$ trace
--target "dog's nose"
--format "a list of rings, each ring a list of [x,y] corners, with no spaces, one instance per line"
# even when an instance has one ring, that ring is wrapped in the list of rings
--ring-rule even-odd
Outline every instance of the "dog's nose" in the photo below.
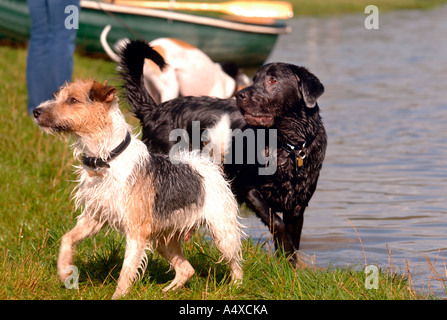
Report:
[[[41,109],[39,108],[35,108],[33,111],[34,118],[38,119],[37,118],[41,115]]]
[[[236,99],[241,100],[246,100],[246,97],[245,90],[241,90],[237,92],[236,95]]]

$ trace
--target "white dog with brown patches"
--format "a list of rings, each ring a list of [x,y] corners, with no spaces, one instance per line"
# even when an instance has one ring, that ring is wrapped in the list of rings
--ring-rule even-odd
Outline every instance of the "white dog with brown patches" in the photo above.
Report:
[[[167,64],[166,68],[162,70],[154,63],[150,60],[145,60],[143,72],[144,78],[144,83],[146,88],[157,104],[182,96],[207,96],[225,99],[233,97],[236,92],[252,83],[251,79],[239,70],[233,68],[231,76],[222,69],[221,65],[212,61],[204,52],[193,46],[181,40],[172,38],[160,38],[150,42],[150,46],[155,50],[163,57]],[[104,29],[101,35],[100,40],[104,50],[113,61],[120,63],[120,57],[109,47],[106,38],[112,26],[108,25]],[[122,39],[115,45],[115,49],[119,51],[130,41],[127,39]]]
[[[80,80],[62,87],[53,100],[45,101],[34,110],[34,120],[47,134],[64,133],[75,137],[74,156],[82,156],[82,165],[78,167],[78,184],[74,198],[77,206],[82,206],[83,210],[74,228],[62,237],[57,265],[59,277],[63,281],[69,276],[67,267],[74,265],[74,247],[76,243],[99,232],[107,224],[124,233],[126,237],[125,255],[116,290],[112,298],[116,299],[129,292],[132,281],[137,277],[139,268],[145,271],[147,259],[145,249],[155,249],[170,262],[175,271],[175,279],[163,290],[176,289],[184,285],[194,273],[194,269],[183,255],[181,241],[195,227],[202,224],[207,226],[216,245],[231,270],[232,281],[237,283],[242,280],[241,257],[241,227],[237,219],[238,207],[227,181],[223,178],[221,168],[206,158],[194,153],[184,153],[179,155],[175,165],[164,155],[150,154],[146,146],[133,135],[120,110],[115,95],[115,88],[95,82]]]

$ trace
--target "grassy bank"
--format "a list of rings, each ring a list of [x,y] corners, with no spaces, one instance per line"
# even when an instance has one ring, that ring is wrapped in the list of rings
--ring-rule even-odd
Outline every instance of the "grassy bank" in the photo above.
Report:
[[[306,16],[319,16],[350,13],[364,13],[364,10],[367,5],[376,5],[379,9],[380,12],[402,9],[425,9],[432,8],[439,5],[447,3],[447,0],[366,0],[315,0],[311,1],[307,0],[287,0],[293,4],[295,17]]]
[[[282,0],[292,3],[295,17],[306,16],[322,16],[338,14],[353,13],[364,13],[364,10],[367,5],[375,5],[378,7],[380,12],[403,9],[425,9],[432,8],[439,5],[447,3],[447,0]],[[226,2],[226,0],[212,0],[208,1],[198,0],[190,0],[196,2],[212,2],[217,3],[222,2]],[[188,0],[180,0],[184,2]]]
[[[124,255],[124,238],[113,231],[103,231],[95,238],[86,240],[78,246],[75,263],[80,272],[79,290],[66,290],[56,276],[56,264],[61,235],[74,226],[77,212],[73,212],[73,203],[69,200],[74,178],[71,167],[73,161],[68,141],[56,139],[43,134],[26,113],[25,50],[0,47],[0,180],[0,299],[109,299],[114,291]],[[418,298],[404,276],[381,270],[378,289],[366,290],[365,285],[365,274],[350,269],[330,268],[326,270],[294,270],[281,255],[270,255],[259,245],[255,245],[249,240],[244,240],[244,282],[238,289],[228,286],[228,274],[225,265],[217,263],[219,256],[217,251],[200,233],[185,245],[185,253],[197,272],[184,289],[175,292],[163,293],[162,289],[173,277],[165,260],[156,254],[150,254],[146,275],[134,286],[127,298],[132,299],[411,299]],[[75,65],[75,76],[103,81],[109,78],[109,83],[116,84],[113,63],[76,56]]]

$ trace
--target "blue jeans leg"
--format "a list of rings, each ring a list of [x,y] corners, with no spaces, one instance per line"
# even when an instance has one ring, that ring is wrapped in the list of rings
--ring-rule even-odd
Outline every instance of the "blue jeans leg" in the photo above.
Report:
[[[47,43],[47,37],[50,26],[46,0],[28,0],[29,9],[32,21],[31,26],[31,34],[28,49],[26,73],[28,93],[28,112],[30,113],[40,102],[47,100],[51,97],[51,88],[48,79],[48,73],[49,57]]]
[[[65,8],[69,5],[76,5],[79,9],[79,0],[62,0],[64,1],[56,0],[49,0],[49,10],[52,21],[50,31],[50,38],[49,47],[50,61],[52,61],[52,71],[54,84],[57,88],[65,83],[71,81],[73,66],[73,55],[75,48],[76,29],[67,29],[65,26],[65,21],[70,14],[71,13],[65,13]]]
[[[75,4],[79,9],[79,0],[28,0],[29,9],[32,21],[31,28],[31,34],[28,51],[26,77],[27,75],[28,99],[28,112],[32,114],[32,110],[42,102],[52,98],[53,94],[67,81],[71,80],[73,65],[73,56],[75,45],[76,29],[66,29],[64,22],[68,15],[65,11],[66,6]]]

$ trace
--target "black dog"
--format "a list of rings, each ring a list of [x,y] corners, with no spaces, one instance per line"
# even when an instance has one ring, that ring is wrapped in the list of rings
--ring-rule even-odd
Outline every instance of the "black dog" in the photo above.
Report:
[[[278,133],[277,148],[277,169],[274,175],[259,176],[254,179],[252,177],[238,176],[235,185],[244,187],[245,199],[275,235],[275,244],[282,244],[286,253],[292,253],[299,248],[304,212],[315,190],[324,159],[327,142],[327,137],[319,111],[319,107],[316,100],[324,92],[324,88],[317,77],[304,68],[284,63],[273,63],[264,66],[255,73],[253,85],[242,90],[237,93],[237,104],[243,113],[248,125],[276,128]],[[277,212],[283,212],[283,220],[278,216]]]
[[[225,164],[225,172],[232,181],[232,186],[239,200],[248,204],[268,227],[274,238],[277,249],[281,246],[290,257],[290,261],[295,265],[299,262],[295,252],[299,248],[304,212],[316,188],[326,149],[327,138],[316,100],[325,90],[318,78],[304,68],[289,64],[281,63],[268,64],[259,69],[254,77],[254,84],[238,92],[236,96],[237,104],[232,100],[221,100],[208,97],[181,97],[161,104],[157,106],[144,88],[142,80],[142,73],[144,58],[150,59],[163,68],[165,64],[162,58],[144,42],[134,41],[127,45],[123,51],[120,65],[127,98],[135,115],[143,125],[143,140],[153,152],[169,153],[170,148],[177,142],[168,140],[171,130],[184,127],[190,134],[192,121],[200,121],[201,130],[214,127],[224,115],[229,115],[231,122],[231,129],[249,130],[263,128],[276,129],[277,137],[276,149],[269,145],[265,150],[266,155],[276,152],[276,170],[273,174],[259,175],[258,168],[266,163]],[[283,219],[276,213],[283,212]]]

